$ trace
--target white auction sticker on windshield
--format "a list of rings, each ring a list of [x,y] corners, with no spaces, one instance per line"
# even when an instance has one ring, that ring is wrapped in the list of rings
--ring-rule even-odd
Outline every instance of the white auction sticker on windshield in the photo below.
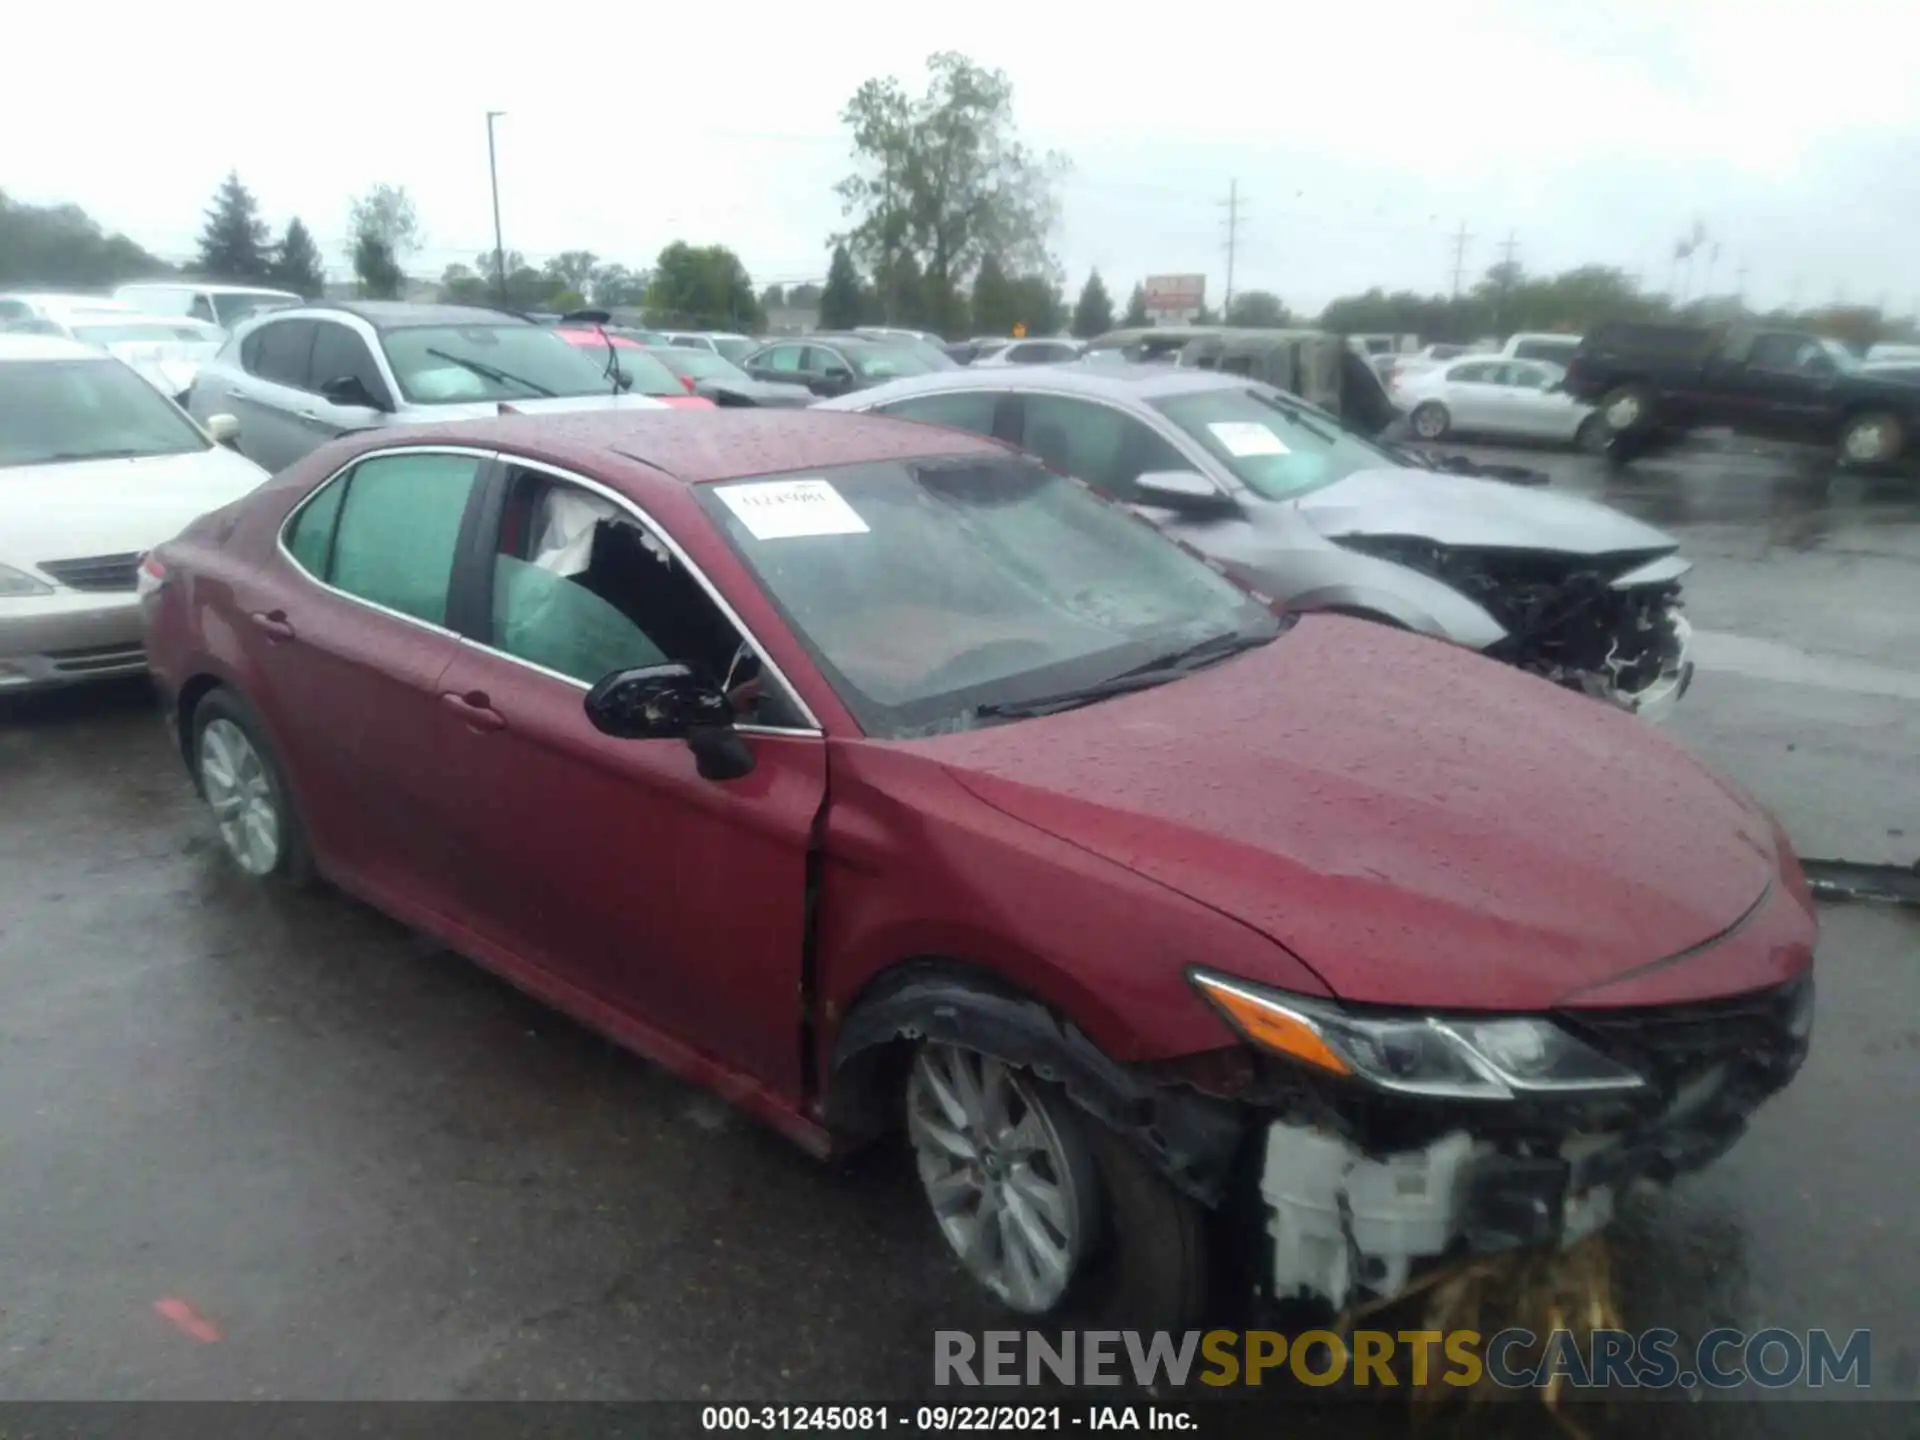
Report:
[[[1282,455],[1290,453],[1289,449],[1269,427],[1259,422],[1215,422],[1207,426],[1215,438],[1236,458],[1260,455]]]
[[[829,482],[821,478],[798,479],[719,486],[716,493],[756,539],[763,540],[832,535],[869,533],[869,526]]]

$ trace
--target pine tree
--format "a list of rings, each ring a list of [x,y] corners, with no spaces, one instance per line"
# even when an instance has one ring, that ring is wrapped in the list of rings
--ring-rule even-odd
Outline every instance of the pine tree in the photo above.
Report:
[[[847,329],[860,323],[863,297],[860,278],[847,247],[843,244],[834,248],[827,279],[819,301],[819,321],[821,328],[828,330]]]
[[[232,171],[212,199],[200,237],[196,268],[206,279],[242,282],[261,282],[269,278],[271,254],[268,226],[259,218],[257,200]]]
[[[1082,291],[1074,311],[1071,328],[1074,335],[1080,338],[1093,338],[1113,328],[1113,311],[1111,299],[1096,268],[1090,275]]]
[[[273,283],[309,299],[319,298],[324,290],[324,270],[319,252],[308,229],[297,216],[289,222],[282,239],[276,247],[270,273]]]
[[[1146,292],[1142,283],[1137,283],[1132,291],[1122,323],[1123,328],[1142,328],[1151,324],[1146,305]]]

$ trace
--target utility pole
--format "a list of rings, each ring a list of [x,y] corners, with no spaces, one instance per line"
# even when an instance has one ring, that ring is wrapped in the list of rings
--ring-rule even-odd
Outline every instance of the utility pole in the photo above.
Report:
[[[488,139],[489,165],[495,238],[495,279],[499,303],[504,307],[508,302],[500,210],[494,130],[494,121],[506,112],[488,111],[486,115]]]
[[[1469,233],[1463,220],[1453,238],[1452,289],[1452,298],[1458,300],[1464,272],[1464,256],[1467,243],[1476,237]]]
[[[1496,332],[1503,331],[1509,318],[1507,310],[1517,279],[1515,255],[1518,245],[1515,231],[1510,230],[1507,238],[1500,246],[1503,258],[1501,263],[1494,328]]]
[[[1736,286],[1735,297],[1738,304],[1744,309],[1744,299],[1749,267],[1743,259],[1736,272]]]
[[[1237,247],[1237,236],[1240,220],[1240,208],[1237,195],[1237,179],[1230,182],[1229,196],[1225,202],[1227,235],[1226,245],[1227,265],[1225,294],[1220,314],[1222,323],[1226,323],[1233,297],[1235,266]]]

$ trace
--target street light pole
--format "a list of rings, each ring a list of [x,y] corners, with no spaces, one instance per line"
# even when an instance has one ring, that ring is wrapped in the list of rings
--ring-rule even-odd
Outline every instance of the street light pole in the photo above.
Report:
[[[494,121],[506,112],[488,111],[486,115],[488,139],[489,164],[495,237],[495,277],[498,300],[504,306],[507,302],[507,296],[494,133]]]

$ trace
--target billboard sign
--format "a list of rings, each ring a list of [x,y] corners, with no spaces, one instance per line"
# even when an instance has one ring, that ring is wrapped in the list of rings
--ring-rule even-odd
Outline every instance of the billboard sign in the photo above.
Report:
[[[1196,311],[1204,306],[1205,274],[1174,274],[1147,277],[1144,282],[1145,302],[1149,311]]]

